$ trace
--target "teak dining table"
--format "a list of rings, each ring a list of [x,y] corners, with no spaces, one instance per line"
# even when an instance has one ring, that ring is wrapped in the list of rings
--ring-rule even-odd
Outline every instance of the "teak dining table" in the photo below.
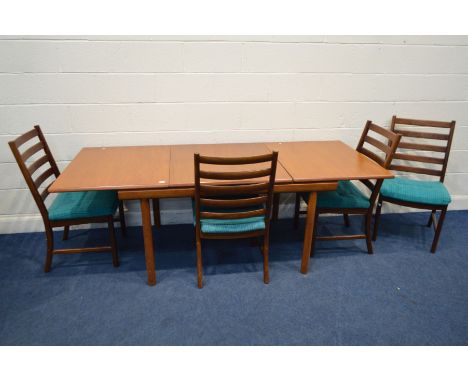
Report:
[[[260,155],[274,150],[279,152],[279,159],[274,190],[275,193],[295,192],[309,192],[308,204],[302,257],[300,271],[305,274],[308,270],[315,219],[317,192],[335,190],[339,180],[376,179],[392,178],[393,174],[375,162],[340,141],[310,141],[306,142],[283,142],[155,146],[91,147],[83,148],[50,187],[49,193],[100,190],[116,190],[120,200],[139,200],[141,210],[146,267],[149,285],[156,285],[155,260],[150,211],[150,199],[188,197],[194,197],[194,153],[212,156],[234,157]],[[236,171],[235,166],[230,166],[229,170]]]

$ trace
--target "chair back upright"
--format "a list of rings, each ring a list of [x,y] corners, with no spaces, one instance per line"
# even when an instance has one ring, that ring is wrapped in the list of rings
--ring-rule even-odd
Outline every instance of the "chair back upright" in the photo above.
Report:
[[[391,165],[390,169],[403,172],[433,176],[438,177],[440,182],[444,182],[456,121],[447,122],[424,120],[401,118],[393,115],[391,126],[392,131],[401,135],[402,139],[398,147],[398,150],[393,159],[400,161]],[[402,129],[400,125],[408,126],[412,128],[404,127]]]
[[[268,154],[248,157],[230,157],[232,158],[203,156],[198,153],[194,154],[195,176],[195,213],[197,234],[200,234],[200,219],[216,219],[222,221],[228,219],[237,219],[262,216],[265,218],[265,229],[268,230],[272,204],[278,153],[273,152]],[[236,170],[242,167],[243,171],[221,171],[227,167],[236,166]],[[270,164],[260,169],[256,166],[254,170],[251,166],[261,163]],[[203,166],[201,165],[209,165],[208,169]]]
[[[49,193],[48,189],[53,182],[60,174],[60,172],[39,125],[35,125],[33,129],[25,133],[14,140],[9,142],[10,147],[17,163],[40,212],[47,229],[48,213],[45,201]],[[54,178],[44,186],[44,184],[50,177]]]
[[[395,132],[383,128],[375,124],[371,121],[367,121],[358,144],[356,150],[374,161],[386,169],[390,169],[392,161],[399,144],[401,137],[401,135]],[[361,182],[369,188],[371,192],[370,202],[371,208],[372,208],[380,190],[383,180],[379,179],[374,184],[369,180],[361,180]]]

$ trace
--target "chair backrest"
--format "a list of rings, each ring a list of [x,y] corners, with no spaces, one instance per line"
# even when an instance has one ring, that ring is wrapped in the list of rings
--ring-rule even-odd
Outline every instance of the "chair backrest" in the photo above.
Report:
[[[8,143],[18,164],[25,180],[45,222],[48,221],[48,213],[44,202],[49,194],[48,189],[53,180],[48,183],[44,188],[43,183],[51,177],[57,178],[60,174],[60,172],[40,128],[37,124],[33,129],[25,133],[14,140]],[[39,173],[38,177],[35,173]]]
[[[403,136],[397,151],[394,157],[394,160],[405,161],[405,163],[392,164],[390,168],[397,171],[428,175],[439,177],[440,181],[444,181],[451,146],[456,122],[455,121],[447,122],[401,118],[393,115],[391,126],[391,130]],[[410,128],[401,128],[400,125],[412,126]],[[422,154],[417,154],[413,152],[425,152]]]
[[[269,224],[278,153],[273,152],[269,154],[249,157],[236,157],[228,158],[203,156],[197,153],[194,155],[195,175],[195,202],[197,230],[200,230],[200,218],[224,220],[246,218],[258,216],[264,216],[266,230]],[[236,166],[236,170],[248,167],[243,171],[215,171],[218,166],[223,166],[224,170],[228,166]],[[252,170],[252,165],[269,162],[268,166],[260,169],[256,168]],[[245,209],[249,207],[248,211],[236,212],[226,212],[226,210],[239,209]],[[209,171],[201,168],[201,164],[210,165]],[[207,180],[202,183],[202,179]]]
[[[367,121],[358,144],[356,150],[379,164],[383,167],[387,169],[391,168],[391,164],[400,141],[401,135],[392,131],[383,128],[375,124],[371,121]],[[362,180],[360,181],[371,190],[371,195],[370,200],[372,208],[375,201],[380,190],[383,180],[377,180],[374,185],[370,180]]]
[[[356,149],[356,151],[360,152],[376,162],[386,169],[390,167],[396,150],[400,141],[401,135],[383,128],[375,124],[371,121],[367,121]],[[364,147],[365,143],[369,145],[369,148]],[[372,133],[374,137],[370,135]]]

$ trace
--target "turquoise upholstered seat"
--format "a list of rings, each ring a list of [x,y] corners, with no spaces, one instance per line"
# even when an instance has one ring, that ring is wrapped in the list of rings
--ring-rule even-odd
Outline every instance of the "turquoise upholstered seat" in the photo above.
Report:
[[[59,193],[51,205],[48,210],[49,218],[51,220],[60,220],[75,219],[95,217],[113,215],[119,203],[116,191],[88,191],[86,192],[71,192]]]
[[[201,219],[201,231],[204,233],[234,233],[247,232],[261,230],[265,229],[265,222],[263,216],[257,216],[259,217],[254,217],[238,219],[221,220],[217,219]]]
[[[206,233],[220,234],[227,233],[236,233],[256,231],[265,229],[265,216],[256,216],[254,217],[236,219],[220,219],[202,218],[200,219],[201,227],[201,232]],[[252,206],[250,210],[245,208],[241,209],[212,209],[204,208],[204,211],[217,212],[245,212],[251,210],[256,210],[264,207],[262,206]],[[194,225],[196,225],[195,210],[195,203],[192,203],[193,207],[194,221]]]
[[[370,205],[369,198],[362,193],[351,181],[339,181],[337,189],[334,191],[319,192],[317,200],[317,208],[330,208],[337,209],[358,208],[367,209]],[[308,200],[309,193],[301,194],[306,203]]]
[[[438,181],[426,181],[402,178],[396,178],[392,179],[388,179],[383,182],[380,192],[383,197],[408,202],[433,205],[448,205],[451,201],[451,197],[444,184]]]

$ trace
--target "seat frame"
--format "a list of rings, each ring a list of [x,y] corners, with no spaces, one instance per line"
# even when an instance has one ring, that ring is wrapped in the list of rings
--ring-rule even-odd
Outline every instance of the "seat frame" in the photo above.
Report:
[[[428,152],[444,152],[444,158],[434,158],[426,156],[401,154],[397,151],[395,155],[395,159],[404,159],[421,163],[434,163],[442,165],[442,169],[438,170],[420,167],[393,165],[390,168],[394,170],[427,175],[439,177],[439,182],[444,183],[449,156],[453,138],[456,121],[447,122],[415,119],[401,118],[393,115],[391,125],[391,131],[401,134],[402,136],[426,139],[443,140],[447,141],[446,146],[408,143],[401,141],[398,148],[410,148],[422,150]],[[379,195],[374,222],[373,239],[375,241],[377,237],[382,205],[385,202],[402,206],[431,211],[427,224],[427,228],[433,226],[435,232],[431,247],[431,253],[435,253],[437,248],[440,236],[447,211],[448,205],[441,205],[409,202],[386,197]],[[445,134],[417,132],[406,129],[402,130],[397,127],[398,124],[412,126],[435,127],[449,129],[449,133]],[[441,212],[438,220],[436,216],[437,211]]]
[[[44,272],[49,272],[51,268],[53,255],[89,252],[112,252],[113,266],[118,267],[119,263],[114,226],[114,221],[119,221],[123,234],[126,235],[126,226],[123,205],[122,201],[119,202],[119,218],[115,219],[113,215],[70,219],[50,220],[45,202],[49,194],[48,189],[54,181],[51,181],[41,193],[39,189],[48,178],[52,177],[56,178],[61,174],[39,125],[35,125],[33,129],[25,133],[9,143],[11,150],[32,195],[41,215],[44,225],[47,243],[46,256],[44,268]],[[89,224],[92,223],[107,223],[111,245],[90,247],[58,249],[54,249],[54,235],[53,228],[64,227],[62,240],[67,240],[69,236],[69,229],[71,225]],[[22,153],[20,151],[21,146],[35,138],[39,138],[39,142],[33,145]],[[27,165],[25,161],[42,150],[46,153],[31,164]],[[46,168],[34,181],[33,177],[34,173],[39,169]],[[45,168],[46,163],[51,167]]]
[[[273,152],[269,154],[247,157],[237,157],[231,158],[202,156],[198,153],[194,153],[195,187],[195,218],[197,269],[197,283],[199,289],[203,287],[202,252],[201,239],[230,239],[263,237],[263,244],[261,250],[263,257],[263,280],[265,284],[269,284],[269,269],[268,265],[269,247],[269,238],[273,193],[277,163],[278,153]],[[265,216],[265,228],[261,230],[232,233],[203,233],[201,229],[201,219],[205,218],[222,220],[243,218],[257,216]],[[201,164],[228,166],[249,165],[270,162],[270,166],[264,169],[252,171],[227,172],[221,171],[206,171],[201,169]],[[247,212],[212,212],[202,211],[203,206],[226,208],[256,206],[261,204],[265,207]],[[223,196],[230,196],[239,195],[239,199],[219,199]],[[254,197],[245,197],[250,194],[259,195]],[[206,179],[209,181],[202,184],[201,179]],[[268,181],[261,180],[268,176]]]
[[[365,239],[367,247],[368,254],[373,254],[371,227],[373,211],[383,180],[384,179],[377,179],[374,184],[370,179],[359,180],[371,191],[368,208],[321,208],[317,205],[315,216],[316,223],[314,226],[312,249],[316,240],[322,240],[326,241],[335,240],[346,240]],[[388,170],[401,137],[401,136],[372,123],[372,121],[367,121],[362,133],[358,144],[356,150],[379,164]],[[364,215],[364,234],[341,235],[319,236],[316,233],[317,221],[320,214],[343,214],[345,226],[350,227],[349,215]],[[300,202],[301,196],[297,192],[295,204],[294,226],[297,230],[299,223],[299,215],[308,212],[300,210]],[[385,158],[383,158],[372,151],[364,147],[365,142],[380,150],[385,154]],[[369,130],[387,139],[387,145],[369,135]]]

